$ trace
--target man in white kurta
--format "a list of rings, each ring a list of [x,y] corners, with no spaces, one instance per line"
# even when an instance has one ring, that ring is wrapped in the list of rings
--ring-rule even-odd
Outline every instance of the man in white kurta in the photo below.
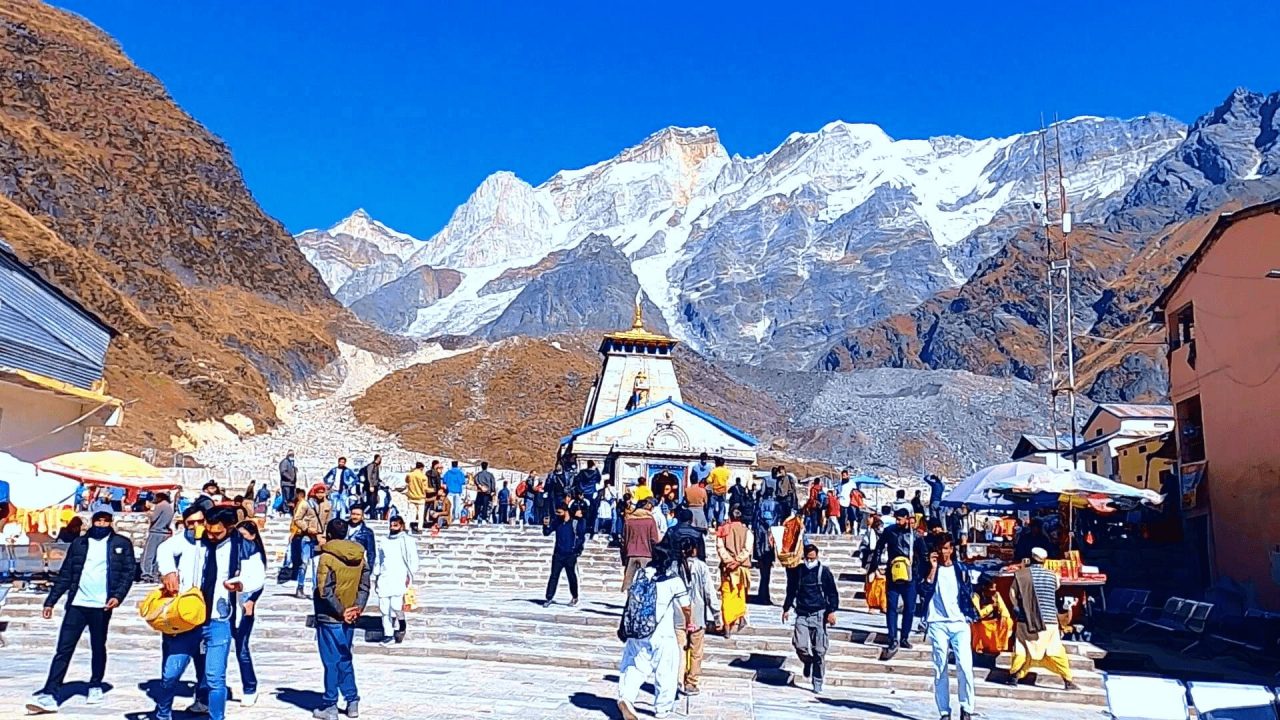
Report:
[[[673,614],[678,606],[683,613],[686,626],[690,626],[690,600],[685,582],[674,572],[659,576],[652,565],[642,571],[656,581],[656,629],[650,637],[645,639],[627,639],[620,667],[619,695],[618,706],[625,720],[636,720],[635,703],[642,685],[651,675],[654,679],[655,691],[654,707],[657,717],[667,717],[674,706],[678,684],[681,651],[676,637]]]
[[[403,607],[406,590],[411,584],[418,568],[419,560],[415,539],[405,531],[403,518],[396,516],[389,521],[389,536],[378,546],[376,563],[373,570],[376,593],[382,618],[384,642],[390,642],[395,636],[397,622],[404,619]]]

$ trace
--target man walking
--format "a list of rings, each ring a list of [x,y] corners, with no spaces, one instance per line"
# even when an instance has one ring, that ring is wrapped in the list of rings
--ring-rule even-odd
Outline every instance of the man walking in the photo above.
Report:
[[[405,493],[408,503],[411,520],[409,528],[416,535],[427,523],[427,514],[426,510],[428,483],[428,479],[422,462],[417,462],[414,468],[405,476]]]
[[[280,487],[281,496],[286,507],[286,512],[292,514],[297,484],[298,473],[293,450],[289,450],[279,465]]]
[[[142,559],[141,577],[144,582],[158,582],[159,574],[155,558],[159,546],[172,535],[172,529],[174,518],[174,509],[167,492],[157,492],[148,520],[148,529]]]
[[[555,517],[544,521],[543,536],[555,534],[550,577],[547,585],[543,607],[551,608],[562,571],[567,574],[571,597],[570,606],[575,606],[579,603],[578,580],[576,567],[578,558],[583,550],[585,536],[582,531],[581,523],[574,521],[567,506],[561,505],[555,509]]]
[[[375,513],[379,504],[378,499],[379,490],[382,484],[380,473],[382,459],[380,454],[375,454],[372,461],[361,468],[358,475],[363,493],[366,512],[372,517],[376,517]]]
[[[920,570],[927,556],[923,540],[911,529],[909,509],[900,507],[894,511],[896,524],[884,531],[880,537],[867,571],[869,575],[877,572],[880,559],[887,549],[888,563],[886,585],[888,645],[881,656],[881,660],[890,660],[900,648],[911,649],[909,635],[913,627],[918,586],[917,581],[922,574]],[[902,619],[900,628],[897,623],[899,601],[902,605]]]
[[[708,477],[708,483],[711,493],[708,499],[708,507],[710,516],[709,523],[713,526],[718,527],[726,523],[728,510],[728,497],[730,482],[730,472],[726,466],[723,458],[717,457],[715,461],[715,465]]]
[[[327,489],[323,483],[318,483],[311,488],[307,498],[296,507],[292,520],[292,526],[299,543],[298,547],[299,551],[295,557],[296,567],[296,584],[295,597],[306,598],[309,592],[305,583],[309,578],[314,584],[314,558],[323,540],[322,534],[331,517],[331,507],[327,499]]]
[[[405,531],[403,518],[396,516],[389,520],[389,534],[379,547],[373,573],[384,635],[383,643],[402,642],[404,637],[404,598],[407,588],[411,587],[418,568],[419,558],[414,538]]]
[[[171,596],[197,587],[204,597],[208,615],[201,625],[179,635],[165,635],[162,639],[163,666],[160,687],[156,694],[155,720],[172,720],[172,706],[177,687],[188,665],[194,660],[199,681],[196,702],[187,712],[209,714],[211,720],[224,720],[227,697],[226,672],[232,641],[234,618],[240,593],[251,595],[261,589],[265,582],[265,565],[256,545],[234,530],[236,515],[235,508],[217,507],[204,511],[194,505],[183,518],[186,528],[204,525],[203,538],[195,540],[194,533],[177,535],[164,543],[157,554],[165,594]]]
[[[575,491],[581,495],[581,500],[585,505],[584,517],[587,536],[594,537],[599,509],[598,498],[602,477],[593,460],[588,459],[586,463],[586,467],[579,471],[574,479]]]
[[[458,460],[452,460],[450,469],[444,473],[443,482],[446,488],[450,507],[450,519],[455,522],[459,521],[463,507],[463,494],[466,484],[466,475],[459,467]]]
[[[839,599],[834,576],[830,569],[819,562],[819,551],[816,545],[809,544],[804,547],[804,561],[795,573],[789,575],[786,596],[783,607],[782,620],[785,625],[792,607],[796,610],[792,641],[803,667],[804,676],[812,679],[812,691],[818,695],[823,689],[825,656],[829,646],[828,627],[834,626],[839,605]]]
[[[686,695],[696,695],[700,693],[699,685],[704,652],[705,633],[708,627],[715,628],[720,625],[720,605],[718,592],[707,565],[698,555],[698,546],[690,539],[682,539],[674,543],[681,561],[677,568],[689,591],[691,616],[687,626],[683,623],[684,617],[673,616],[677,641],[681,654],[681,688]]]
[[[336,720],[338,716],[337,701],[340,692],[346,702],[345,714],[349,718],[359,718],[359,695],[354,671],[352,649],[355,622],[363,612],[369,596],[371,570],[361,546],[344,538],[348,526],[336,517],[326,527],[326,542],[321,548],[316,572],[317,580],[314,601],[315,624],[318,649],[324,669],[324,692],[321,706],[313,711],[313,718],[320,720]]]
[[[337,518],[345,518],[349,507],[348,496],[352,489],[358,486],[358,478],[355,471],[347,467],[347,458],[339,457],[337,461],[337,465],[325,474],[323,481],[328,490],[328,498],[331,502],[333,515]]]
[[[941,518],[941,505],[945,491],[945,486],[939,476],[935,474],[930,474],[925,477],[925,481],[930,490],[929,509],[931,518]],[[958,542],[960,538],[956,537],[954,541]]]
[[[377,558],[375,534],[364,522],[364,511],[362,507],[351,508],[346,539],[362,546],[366,554],[366,563],[372,568]]]
[[[492,522],[493,512],[493,501],[496,491],[496,480],[493,474],[488,469],[489,465],[487,461],[481,461],[481,469],[474,478],[477,493],[475,503],[477,523],[482,522],[487,523]]]
[[[920,595],[926,606],[927,636],[931,644],[936,706],[941,720],[951,720],[951,710],[948,673],[948,654],[954,655],[957,671],[959,691],[960,720],[970,720],[974,707],[971,624],[979,620],[970,575],[970,567],[955,558],[954,539],[947,532],[931,536],[932,550],[929,556],[929,572],[920,585]]]
[[[655,545],[661,541],[651,510],[653,499],[648,498],[638,502],[633,510],[625,519],[622,557],[625,565],[622,587],[623,592],[627,592],[636,573],[643,570],[652,560]]]
[[[33,713],[55,713],[58,709],[57,698],[76,647],[85,629],[89,629],[92,658],[88,702],[96,705],[103,701],[103,681],[107,662],[106,639],[112,612],[126,597],[132,585],[135,573],[135,559],[132,545],[128,538],[113,532],[111,513],[99,512],[92,515],[91,526],[86,535],[74,539],[69,546],[60,572],[43,605],[42,618],[50,620],[55,604],[65,595],[67,599],[62,624],[46,682],[26,708]]]
[[[1015,686],[1032,668],[1042,667],[1060,676],[1066,690],[1077,690],[1067,653],[1063,645],[1060,626],[1058,621],[1057,596],[1060,580],[1058,575],[1043,566],[1049,555],[1045,548],[1037,547],[1030,551],[1031,565],[1016,571],[1012,587],[1015,619],[1014,650],[1008,683]]]

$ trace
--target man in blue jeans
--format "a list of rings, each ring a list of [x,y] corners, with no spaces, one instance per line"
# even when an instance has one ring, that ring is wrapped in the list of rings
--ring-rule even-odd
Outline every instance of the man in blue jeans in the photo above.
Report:
[[[347,523],[335,518],[326,527],[326,543],[321,547],[316,570],[316,587],[314,595],[315,624],[318,649],[324,669],[324,693],[321,706],[313,711],[313,718],[320,720],[336,720],[338,716],[337,703],[339,692],[347,702],[345,713],[348,718],[357,718],[359,714],[359,695],[353,666],[352,647],[354,636],[354,624],[362,613],[369,596],[371,571],[364,549],[360,544],[346,539]]]
[[[198,682],[196,701],[187,712],[210,715],[211,720],[224,720],[227,697],[226,672],[231,647],[238,593],[256,593],[265,584],[265,565],[255,545],[233,530],[236,520],[235,509],[228,507],[215,507],[202,512],[203,505],[193,505],[184,516],[185,534],[175,536],[161,545],[157,557],[165,594],[172,595],[197,587],[204,597],[208,613],[203,625],[178,635],[165,635],[162,640],[162,679],[156,698],[155,720],[171,720],[174,695],[188,665],[194,660]],[[194,529],[204,525],[204,537],[197,541]]]
[[[917,598],[917,581],[927,574],[927,553],[923,540],[912,530],[910,512],[907,508],[899,508],[894,513],[897,524],[885,530],[880,537],[866,573],[871,574],[877,572],[879,561],[887,549],[888,565],[886,572],[886,611],[888,644],[881,657],[882,660],[890,660],[900,648],[911,649],[909,635],[913,627]],[[901,626],[898,625],[898,602],[903,604]],[[895,574],[905,574],[905,578],[895,579]]]
[[[974,682],[971,637],[971,623],[979,621],[970,574],[971,568],[955,558],[954,541],[949,533],[931,535],[932,551],[929,556],[929,572],[920,582],[920,594],[926,608],[927,634],[931,644],[936,707],[940,718],[951,720],[951,709],[948,672],[948,654],[954,654],[959,694],[960,720],[970,720],[974,709]]]
[[[463,506],[463,494],[466,483],[466,475],[459,467],[458,460],[453,460],[450,469],[443,474],[443,482],[446,488],[450,505],[450,518],[455,522],[459,520]]]

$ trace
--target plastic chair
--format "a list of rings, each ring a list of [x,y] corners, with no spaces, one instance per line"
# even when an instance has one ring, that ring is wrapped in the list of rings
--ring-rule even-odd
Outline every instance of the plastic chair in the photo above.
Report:
[[[1190,714],[1185,686],[1178,680],[1155,677],[1115,675],[1103,673],[1104,685],[1107,697],[1109,717],[1115,720],[1188,720]]]
[[[1209,682],[1189,682],[1188,688],[1192,703],[1202,720],[1277,720],[1274,691],[1264,686]]]

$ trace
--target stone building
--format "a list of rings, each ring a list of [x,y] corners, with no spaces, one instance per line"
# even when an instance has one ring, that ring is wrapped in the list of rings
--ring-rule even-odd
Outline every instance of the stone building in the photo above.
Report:
[[[581,425],[561,440],[561,453],[570,453],[581,467],[590,458],[622,488],[632,486],[641,477],[650,478],[666,469],[683,479],[689,466],[697,462],[701,453],[724,458],[734,477],[749,485],[756,458],[757,439],[722,420],[683,402],[671,354],[678,340],[648,331],[644,326],[640,307],[637,303],[632,329],[605,334],[601,344],[602,367],[584,408]]]

